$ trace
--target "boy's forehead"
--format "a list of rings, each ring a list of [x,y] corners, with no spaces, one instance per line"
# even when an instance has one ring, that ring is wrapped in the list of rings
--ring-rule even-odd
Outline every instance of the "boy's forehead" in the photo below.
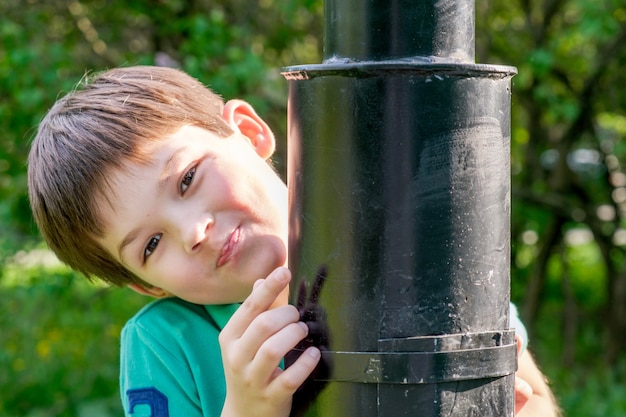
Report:
[[[128,157],[112,165],[103,170],[103,183],[99,184],[95,187],[94,198],[96,202],[97,213],[99,220],[105,220],[106,214],[111,210],[116,213],[125,206],[125,201],[123,197],[125,190],[134,188],[141,189],[141,184],[145,185],[144,180],[150,171],[154,175],[155,170],[158,166],[158,148],[156,140],[138,151],[133,155]],[[106,227],[106,222],[102,222]]]
[[[160,134],[142,141],[133,154],[104,170],[106,182],[102,187],[98,187],[101,191],[99,196],[105,199],[109,207],[114,209],[124,204],[119,194],[121,190],[131,188],[135,185],[149,177],[157,181],[170,170],[180,159],[182,153],[187,147],[176,134],[183,128],[179,129],[171,133]]]
[[[158,163],[160,154],[164,153],[164,148],[168,148],[168,142],[171,141],[172,137],[178,130],[154,135],[139,142],[136,147],[132,155],[120,162],[122,162],[118,167],[114,167],[111,174],[121,173],[122,174],[131,174],[135,171],[148,167],[153,166]]]

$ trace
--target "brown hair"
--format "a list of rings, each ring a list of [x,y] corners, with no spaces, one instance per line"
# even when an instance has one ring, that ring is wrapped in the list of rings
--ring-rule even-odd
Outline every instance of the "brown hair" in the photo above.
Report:
[[[108,175],[112,170],[123,169],[127,161],[147,163],[146,145],[173,132],[184,125],[193,125],[207,129],[221,137],[232,135],[232,130],[222,118],[223,100],[195,79],[178,70],[159,67],[139,66],[109,70],[87,79],[83,86],[57,101],[41,122],[30,151],[28,163],[28,181],[30,201],[35,220],[45,240],[61,261],[92,279],[96,277],[118,286],[130,283],[144,283],[116,260],[95,240],[103,235],[104,231],[97,204],[109,186]]]

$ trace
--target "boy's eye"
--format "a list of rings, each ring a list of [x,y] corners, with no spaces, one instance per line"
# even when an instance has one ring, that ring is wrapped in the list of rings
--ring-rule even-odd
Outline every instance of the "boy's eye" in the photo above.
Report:
[[[149,241],[144,249],[143,257],[144,263],[148,258],[156,249],[162,236],[163,235],[160,234],[153,236]]]
[[[187,190],[193,181],[195,174],[196,171],[196,167],[192,167],[189,171],[187,171],[183,177],[181,182],[180,187],[181,194],[184,194]]]

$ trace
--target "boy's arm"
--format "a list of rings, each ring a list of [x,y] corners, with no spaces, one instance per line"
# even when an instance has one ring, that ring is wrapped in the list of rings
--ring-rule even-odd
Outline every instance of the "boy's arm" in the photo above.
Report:
[[[290,273],[286,268],[278,268],[265,279],[257,282],[251,294],[233,316],[220,334],[219,338],[226,381],[226,398],[221,417],[287,417],[290,412],[293,394],[313,370],[320,359],[320,353],[317,348],[311,347],[292,365],[284,371],[279,366],[282,359],[295,345],[307,335],[307,326],[299,322],[299,313],[295,307],[287,305],[273,309],[269,309],[278,296],[289,285]]]

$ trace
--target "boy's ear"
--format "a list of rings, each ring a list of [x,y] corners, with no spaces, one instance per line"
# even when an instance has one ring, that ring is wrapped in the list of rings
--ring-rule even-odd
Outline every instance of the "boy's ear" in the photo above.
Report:
[[[164,298],[170,296],[168,292],[158,287],[147,287],[140,284],[132,283],[127,285],[130,289],[140,294],[156,298]]]
[[[250,104],[241,100],[229,100],[225,105],[223,111],[223,118],[235,131],[240,133],[247,137],[259,156],[264,159],[268,159],[273,155],[275,148],[275,139],[272,131],[262,118],[258,115]]]

